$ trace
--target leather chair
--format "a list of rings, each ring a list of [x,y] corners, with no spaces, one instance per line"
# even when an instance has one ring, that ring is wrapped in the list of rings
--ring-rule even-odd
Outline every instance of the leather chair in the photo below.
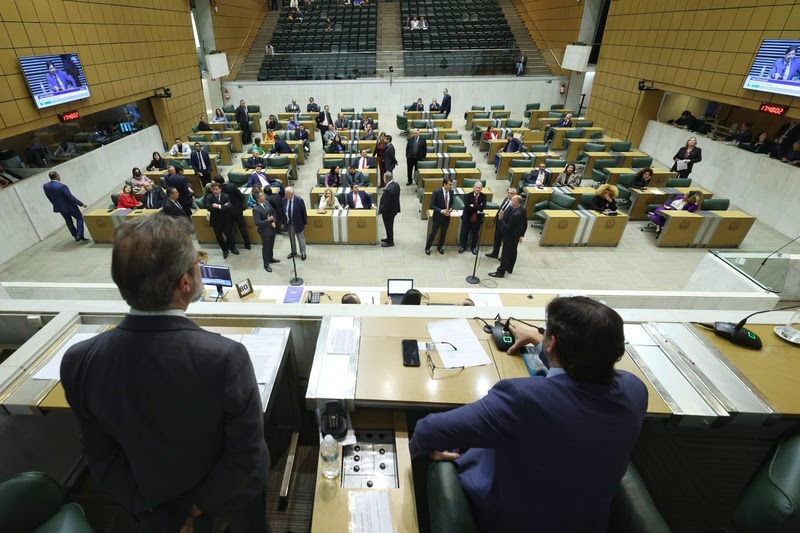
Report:
[[[494,105],[490,106],[490,110],[492,111],[497,110],[505,110],[505,105],[503,104],[499,104],[501,105]]]
[[[362,112],[366,113],[367,112],[377,112],[377,108],[375,107],[364,107],[362,111]]]
[[[440,187],[442,183],[442,178],[424,178],[417,190],[417,194],[419,202],[422,203],[426,189],[430,191],[432,186],[434,189]]]
[[[669,178],[666,183],[666,187],[671,187],[675,188],[679,187],[682,188],[687,187],[691,187],[692,179],[690,178]]]
[[[341,108],[341,113],[345,114],[346,115],[350,114],[353,115],[355,114],[355,109],[356,108],[352,107],[343,108],[345,107]]]
[[[436,161],[418,161],[417,166],[417,170],[414,171],[414,181],[418,186],[420,185],[419,178],[419,174],[418,169],[433,169],[437,168],[438,164]]]
[[[284,156],[279,156],[266,159],[267,168],[287,169],[289,170],[288,174],[287,179],[292,180],[293,178],[292,173],[292,169],[288,157]]]
[[[492,115],[492,118],[499,119],[508,119],[510,115],[510,111],[500,110],[498,111],[494,111]]]
[[[564,117],[564,114],[560,112],[557,112],[551,111],[549,112],[548,113],[547,118],[559,118],[559,119]]]
[[[550,106],[550,110],[560,109],[564,109],[563,104],[553,104]]]
[[[637,174],[631,173],[627,173],[619,175],[619,180],[617,185],[618,191],[618,204],[621,200],[622,203],[628,204],[630,203],[629,199],[631,194],[630,189]]]
[[[564,137],[565,139],[582,138],[583,138],[585,132],[586,131],[580,128],[574,128],[576,129],[569,130],[565,132]]]
[[[471,191],[475,184],[475,183],[480,182],[485,189],[486,185],[486,179],[466,178],[465,177],[462,188],[466,191]]]
[[[620,483],[611,505],[608,533],[670,533],[670,529],[660,513],[641,478],[632,463],[630,463]]]
[[[195,202],[199,210],[200,209],[206,209],[205,196],[195,197]]]
[[[342,157],[342,159],[323,159],[323,168],[327,169],[331,169],[338,165],[341,169],[345,165],[345,161]]]
[[[121,193],[114,193],[110,195],[111,202],[111,206],[108,208],[116,208]]]
[[[227,176],[229,181],[239,187],[246,185],[249,178],[252,173],[244,170],[230,170]]]
[[[488,112],[484,112],[482,113],[475,113],[474,116],[475,119],[486,119],[490,118]]]
[[[545,163],[547,167],[565,167],[567,163],[566,160],[558,159],[545,159]]]
[[[224,113],[234,113],[235,111],[235,106],[231,104],[230,105],[226,105],[222,107],[223,114]]]
[[[198,142],[205,142],[206,138],[205,136],[201,135],[189,135],[187,138],[187,142],[191,143]]]
[[[529,148],[529,152],[538,153],[547,153],[549,150],[549,146],[545,144],[541,144],[543,145],[531,145]]]
[[[461,140],[462,138],[461,134],[457,133],[446,133],[444,139],[445,140]]]
[[[81,507],[76,503],[65,503],[65,493],[56,481],[46,474],[39,472],[26,472],[14,476],[0,483],[0,531],[11,532],[34,531],[45,533],[92,533],[92,529]]]
[[[579,121],[577,122],[576,123],[576,127],[581,128],[591,127],[594,125],[593,121]]]
[[[523,121],[521,120],[515,119],[511,119],[509,118],[506,122],[506,127],[511,128],[518,128],[522,127]]]
[[[571,210],[576,200],[571,196],[554,191],[550,198],[534,205],[534,212],[533,219],[544,223],[545,217],[540,212],[547,209],[560,210]]]
[[[633,168],[640,169],[650,167],[652,166],[653,158],[651,157],[637,157],[632,159],[631,166]]]
[[[577,206],[577,210],[582,211],[592,211],[591,205],[593,198],[597,195],[590,193],[588,194],[582,194],[578,200]]]
[[[599,139],[603,138],[604,134],[604,132],[602,131],[594,131],[596,132],[592,132],[589,137],[591,139]]]
[[[610,144],[610,151],[615,152],[627,152],[631,150],[631,143],[624,141],[617,141]]]
[[[401,135],[404,135],[408,133],[408,119],[404,115],[398,114],[396,117],[396,126],[400,131]]]
[[[432,140],[432,134],[430,133],[420,133],[419,136],[420,139],[425,141]]]
[[[730,199],[716,198],[711,198],[702,201],[701,210],[706,211],[724,211],[729,209],[730,203]]]
[[[437,113],[432,115],[431,114],[431,119],[436,120],[443,120],[447,118],[447,114]]]
[[[532,109],[533,110],[539,110],[540,108],[540,103],[528,103],[530,104],[526,104],[526,106],[524,114],[525,118],[530,118]]]
[[[613,167],[616,163],[616,159],[601,159],[596,161],[593,169],[591,179],[599,184],[605,183],[609,176],[605,173],[604,169],[608,167]]]
[[[477,165],[476,161],[471,161],[457,160],[459,161],[455,161],[454,169],[455,168],[475,168],[478,166]]]
[[[411,125],[412,129],[422,129],[427,128],[428,124],[426,120],[416,120],[416,119],[411,121]]]
[[[260,105],[248,105],[247,108],[248,113],[260,113]]]
[[[468,151],[467,150],[466,146],[463,146],[453,145],[448,148],[448,153],[465,153]]]
[[[579,163],[585,164],[588,160],[589,156],[585,152],[605,152],[605,145],[597,143],[586,143],[583,148],[579,153],[577,161]]]

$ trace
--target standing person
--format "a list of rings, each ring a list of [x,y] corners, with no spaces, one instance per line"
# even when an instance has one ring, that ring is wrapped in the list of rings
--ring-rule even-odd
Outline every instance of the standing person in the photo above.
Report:
[[[244,100],[240,100],[240,104],[235,111],[235,119],[242,131],[242,140],[245,145],[252,141],[252,134],[250,128],[250,118],[247,107]]]
[[[182,173],[182,167],[179,173],[178,169],[173,165],[168,166],[168,173],[169,173],[165,179],[167,186],[177,188],[179,195],[179,202],[184,210],[185,214],[189,217],[191,217],[192,211],[192,207],[194,196],[194,192],[185,176]]]
[[[453,207],[454,194],[452,191],[452,179],[448,177],[444,177],[442,183],[442,187],[433,192],[431,200],[430,206],[433,211],[431,231],[426,240],[425,251],[426,255],[430,255],[430,249],[437,232],[439,230],[439,238],[437,248],[438,254],[444,254],[443,248],[447,231],[450,223],[450,217]]]
[[[199,142],[195,142],[194,146],[194,150],[191,154],[190,159],[190,164],[200,180],[202,185],[204,186],[210,183],[211,179],[211,161],[209,155],[204,151],[203,151]]]
[[[306,243],[304,233],[304,229],[307,224],[307,212],[303,200],[294,194],[293,187],[286,187],[285,192],[285,196],[282,201],[283,212],[285,215],[285,222],[291,246],[291,252],[287,257],[288,260],[297,255],[297,248],[295,240],[297,240],[302,260],[306,261]]]
[[[510,329],[516,340],[509,354],[528,344],[541,344],[541,356],[550,366],[546,377],[530,377],[500,380],[481,400],[447,412],[429,415],[417,423],[409,448],[412,458],[429,457],[434,460],[456,460],[458,468],[459,482],[472,506],[477,522],[477,531],[530,531],[532,506],[549,511],[537,515],[536,531],[607,531],[611,503],[626,470],[631,452],[639,436],[647,408],[648,392],[641,380],[634,375],[613,367],[625,353],[623,320],[614,310],[594,300],[579,296],[557,298],[547,305],[545,335],[512,325]],[[467,449],[462,455],[444,450]]]
[[[373,152],[373,157],[377,162],[378,173],[377,178],[378,186],[379,188],[383,186],[382,177],[386,171],[385,166],[385,154],[388,144],[385,132],[381,132],[377,143]]]
[[[274,209],[266,200],[263,192],[259,191],[256,196],[256,203],[253,207],[253,220],[258,232],[262,239],[262,258],[264,267],[267,272],[272,272],[271,264],[280,262],[280,260],[274,258],[274,244],[277,226],[276,221],[276,213]]]
[[[516,75],[521,76],[524,72],[527,62],[527,57],[523,51],[517,59],[515,64],[516,68]]]
[[[482,191],[483,184],[479,181],[473,186],[473,193],[468,193],[464,195],[464,209],[461,217],[460,242],[459,254],[464,252],[469,242],[473,255],[477,255],[477,244],[487,201],[486,196]]]
[[[124,223],[115,234],[111,269],[112,277],[131,310],[117,327],[70,347],[61,363],[61,380],[67,400],[79,423],[84,454],[97,483],[138,519],[143,531],[211,531],[215,517],[227,521],[231,532],[265,533],[269,531],[265,506],[270,460],[264,437],[262,404],[252,364],[245,347],[222,336],[205,331],[184,315],[189,303],[196,301],[203,291],[198,252],[193,246],[191,222],[158,213]]]
[[[250,250],[251,246],[250,239],[244,222],[243,211],[245,210],[247,201],[239,188],[229,181],[227,184],[222,176],[216,176],[213,181],[220,185],[222,192],[228,195],[231,204],[230,211],[230,215],[232,223],[232,230],[239,229],[238,230],[242,237],[245,249]],[[236,232],[232,231],[232,234],[235,238]]]
[[[451,111],[451,97],[446,87],[443,91],[443,96],[442,101],[440,105],[440,113],[445,114],[445,117],[448,118]]]
[[[88,242],[89,240],[84,237],[84,221],[81,213],[79,207],[87,208],[87,205],[74,197],[67,186],[61,183],[61,179],[58,171],[51,171],[49,174],[50,182],[43,184],[44,193],[53,206],[53,212],[61,214],[70,233],[76,242]],[[73,217],[75,219],[77,226],[72,221]]]
[[[492,251],[485,256],[495,259],[498,259],[502,244],[502,236],[508,224],[509,216],[511,212],[512,206],[511,200],[517,195],[516,189],[510,186],[507,190],[507,195],[501,204],[496,215],[494,239]]]
[[[412,131],[412,137],[408,139],[406,150],[407,172],[407,181],[406,185],[409,186],[413,183],[413,174],[418,162],[425,159],[427,152],[427,145],[425,141],[419,137],[419,130],[415,128]]]
[[[218,243],[222,251],[224,260],[228,257],[229,251],[235,255],[240,255],[235,245],[235,240],[233,236],[231,215],[230,217],[231,204],[228,195],[222,192],[219,183],[215,182],[210,185],[210,193],[206,195],[205,201],[210,217],[209,222],[214,231]]]
[[[400,203],[400,185],[394,181],[392,173],[387,171],[384,176],[385,189],[381,197],[378,212],[382,217],[387,237],[381,240],[381,247],[390,247],[394,246],[394,235],[393,228],[394,218],[401,212]]]
[[[324,147],[325,141],[324,137],[325,133],[329,130],[329,126],[333,126],[334,122],[330,113],[330,109],[328,105],[325,105],[322,111],[320,111],[315,119],[322,141]]]
[[[702,150],[697,145],[697,139],[694,137],[690,137],[687,141],[685,146],[679,149],[673,158],[674,162],[671,171],[678,172],[678,178],[687,178],[690,174],[695,163],[702,161]],[[680,162],[685,163],[685,168],[681,170],[678,170],[678,163]]]
[[[800,58],[797,58],[798,46],[790,46],[786,51],[784,56],[775,62],[770,72],[769,77],[771,79],[785,80],[790,81],[800,70]]]
[[[499,268],[494,272],[489,273],[490,277],[504,278],[505,272],[512,273],[516,262],[518,245],[522,243],[527,227],[527,218],[525,210],[522,206],[522,197],[515,194],[511,200],[511,210],[504,225],[502,236],[502,255]]]
[[[395,148],[392,143],[393,137],[390,135],[386,135],[386,148],[384,154],[384,173],[393,173],[398,163],[395,153]],[[381,187],[386,180],[381,180]]]

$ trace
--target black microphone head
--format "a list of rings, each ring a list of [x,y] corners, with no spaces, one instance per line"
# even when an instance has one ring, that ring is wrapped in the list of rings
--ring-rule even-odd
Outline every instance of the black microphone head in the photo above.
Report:
[[[739,331],[743,328],[747,321],[747,318],[749,317],[746,317],[739,322],[738,322],[734,328],[734,331]]]

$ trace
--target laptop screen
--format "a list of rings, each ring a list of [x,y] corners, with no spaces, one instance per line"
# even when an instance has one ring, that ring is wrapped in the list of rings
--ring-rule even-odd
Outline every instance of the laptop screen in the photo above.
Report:
[[[413,279],[389,279],[387,287],[387,295],[403,295],[409,290],[413,288]]]

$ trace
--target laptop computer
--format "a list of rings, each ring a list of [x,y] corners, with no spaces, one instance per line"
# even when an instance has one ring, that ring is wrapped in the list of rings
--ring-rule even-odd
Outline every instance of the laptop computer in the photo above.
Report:
[[[413,289],[413,279],[388,279],[387,286],[387,293],[392,302],[393,305],[399,305],[401,302],[403,297],[408,290]]]

